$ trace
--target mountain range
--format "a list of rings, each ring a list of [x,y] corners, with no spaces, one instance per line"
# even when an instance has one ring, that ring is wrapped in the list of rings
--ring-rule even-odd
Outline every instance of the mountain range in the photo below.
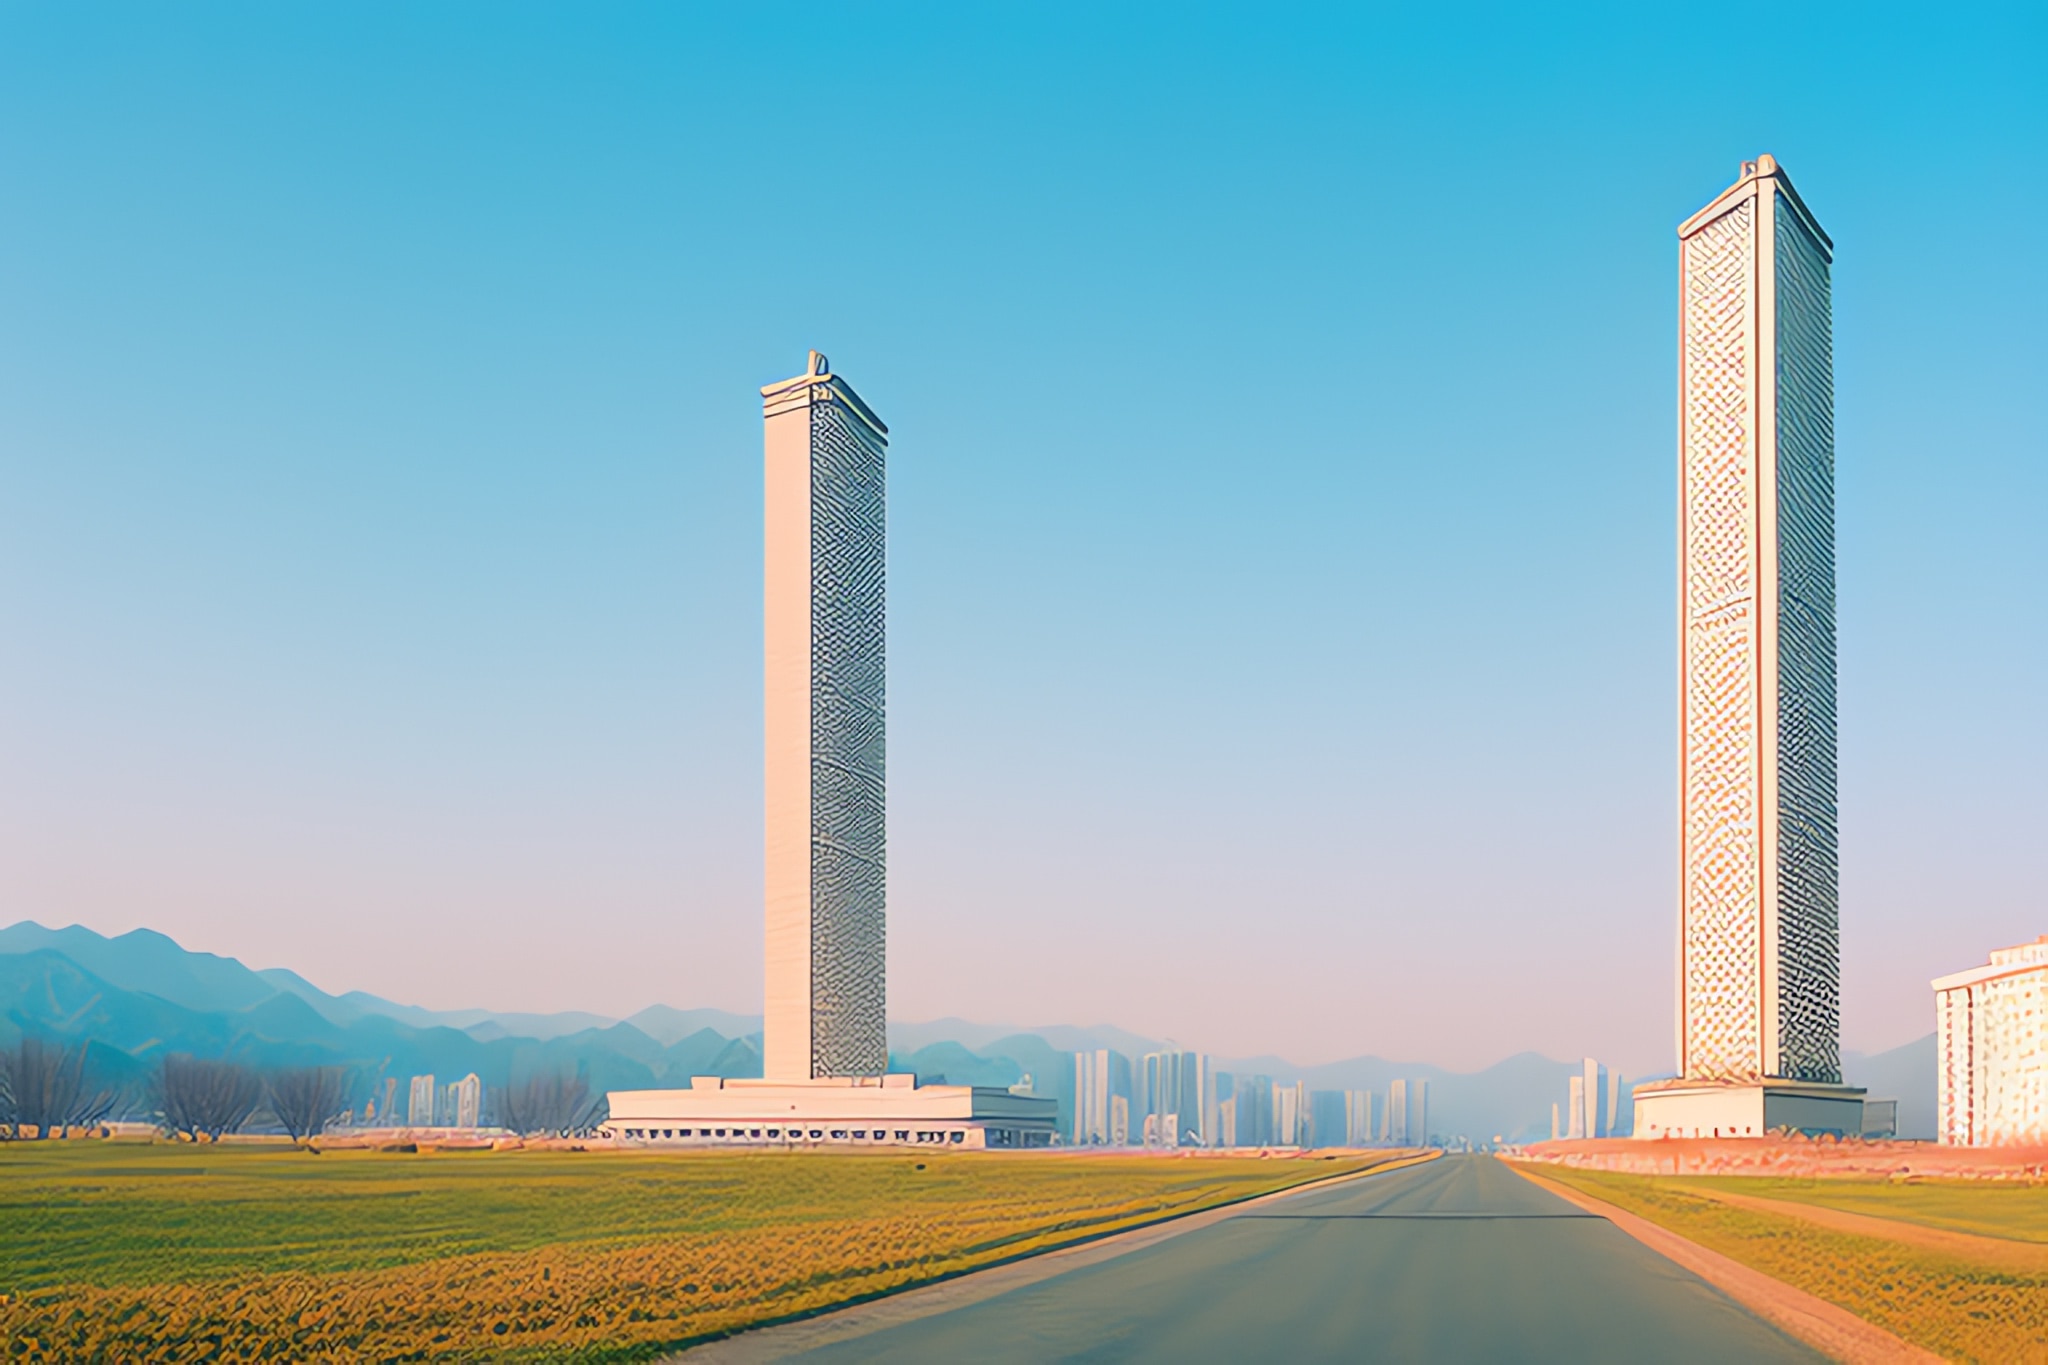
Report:
[[[188,951],[166,936],[143,928],[109,938],[78,925],[54,930],[28,920],[0,930],[0,1045],[27,1033],[92,1044],[92,1064],[109,1082],[139,1091],[159,1056],[171,1052],[234,1056],[260,1066],[335,1064],[350,1068],[360,1104],[389,1079],[431,1073],[445,1081],[474,1071],[490,1088],[538,1071],[578,1072],[597,1090],[686,1085],[691,1075],[759,1076],[760,1016],[653,1005],[621,1020],[577,1011],[547,1014],[423,1009],[357,991],[331,995],[286,968],[252,969],[233,958]],[[1475,1139],[1548,1137],[1551,1103],[1561,1102],[1576,1067],[1529,1051],[1472,1074],[1366,1056],[1304,1068],[1277,1057],[1217,1058],[1217,1069],[1324,1089],[1370,1089],[1383,1096],[1393,1079],[1428,1080],[1431,1130]],[[1025,1080],[1072,1112],[1074,1051],[1110,1048],[1135,1059],[1163,1044],[1109,1025],[1011,1027],[951,1019],[889,1025],[892,1068],[946,1083],[1009,1086]],[[1902,1134],[1932,1134],[1934,1048],[1932,1035],[1875,1057],[1845,1056],[1846,1079],[1900,1099]]]

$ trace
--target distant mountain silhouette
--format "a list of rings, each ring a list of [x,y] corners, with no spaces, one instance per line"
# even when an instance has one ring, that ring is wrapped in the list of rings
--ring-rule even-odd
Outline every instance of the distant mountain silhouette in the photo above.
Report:
[[[358,993],[330,996],[288,970],[252,971],[233,959],[187,952],[163,935],[143,930],[109,939],[78,927],[54,931],[27,922],[0,931],[0,1044],[27,1034],[93,1045],[92,1064],[106,1083],[128,1086],[137,1101],[159,1058],[169,1052],[232,1057],[262,1067],[335,1063],[350,1068],[355,1104],[381,1092],[383,1079],[432,1074],[445,1083],[473,1071],[494,1087],[538,1071],[581,1073],[594,1090],[688,1084],[689,1075],[760,1075],[759,1044],[703,1029],[668,1046],[631,1025],[585,1015],[493,1015],[484,1010],[440,1012],[411,1009]],[[471,1024],[467,1029],[440,1022],[452,1018]]]
[[[576,1011],[551,1014],[496,1013],[482,1008],[439,1011],[399,1004],[356,990],[337,996],[321,990],[294,971],[281,968],[252,970],[236,959],[186,950],[163,934],[143,928],[109,938],[77,925],[53,931],[31,920],[0,929],[0,956],[49,949],[60,953],[104,981],[130,991],[144,992],[193,1010],[232,1013],[284,994],[298,997],[330,1023],[346,1027],[368,1016],[383,1016],[416,1028],[483,1028],[487,1036],[550,1040],[620,1022],[607,1017]]]
[[[1936,1133],[1938,1076],[1936,1034],[1932,1033],[1901,1046],[1872,1056],[1846,1051],[1842,1059],[1844,1081],[1867,1089],[1871,1098],[1894,1098],[1898,1100],[1898,1136],[1931,1139]]]
[[[741,1015],[718,1009],[680,1009],[656,1003],[628,1017],[625,1021],[665,1044],[672,1044],[703,1030],[714,1030],[727,1037],[741,1037],[761,1032],[762,1020],[760,1015]]]
[[[166,1051],[237,1057],[259,1065],[338,1064],[350,1067],[356,1104],[382,1091],[382,1080],[430,1073],[443,1083],[474,1071],[492,1088],[539,1070],[581,1072],[594,1090],[688,1085],[692,1075],[760,1076],[760,1016],[654,1004],[622,1021],[586,1013],[497,1013],[485,1009],[431,1010],[392,1002],[363,992],[327,993],[287,968],[252,970],[233,958],[187,951],[165,935],[142,929],[110,938],[76,925],[56,931],[25,921],[0,930],[0,1044],[28,1033],[94,1043],[94,1066],[106,1075],[138,1089]],[[1218,1070],[1320,1089],[1371,1089],[1382,1102],[1393,1079],[1428,1079],[1430,1128],[1438,1133],[1521,1139],[1548,1137],[1550,1104],[1563,1101],[1576,1065],[1525,1052],[1472,1075],[1368,1056],[1303,1068],[1277,1057],[1217,1058]],[[1111,1047],[1134,1061],[1168,1044],[1107,1025],[1021,1028],[950,1019],[890,1023],[891,1066],[946,1083],[1008,1087],[1029,1079],[1034,1093],[1059,1100],[1063,1116],[1073,1114],[1074,1051]],[[1873,1074],[1873,1093],[1899,1095],[1903,1124],[1916,1114],[1911,1097],[1926,1091],[1927,1129],[1932,1127],[1932,1039],[1855,1063]]]

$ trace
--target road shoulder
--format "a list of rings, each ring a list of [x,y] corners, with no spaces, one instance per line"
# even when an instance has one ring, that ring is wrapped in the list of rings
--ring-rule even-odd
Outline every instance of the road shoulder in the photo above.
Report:
[[[1905,1341],[1831,1303],[1699,1245],[1637,1215],[1539,1175],[1514,1162],[1504,1162],[1522,1178],[1585,1211],[1603,1217],[1636,1240],[1709,1283],[1773,1325],[1845,1365],[1888,1365],[1892,1362],[1938,1365],[1942,1358]]]

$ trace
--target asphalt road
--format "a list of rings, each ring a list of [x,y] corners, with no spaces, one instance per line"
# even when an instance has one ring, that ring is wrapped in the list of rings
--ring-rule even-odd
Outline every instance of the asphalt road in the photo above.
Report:
[[[982,1301],[830,1344],[796,1357],[807,1362],[1273,1361],[1588,1362],[1817,1362],[1821,1357],[1610,1225],[1525,1182],[1491,1157],[1455,1157],[1274,1202],[1177,1238]]]

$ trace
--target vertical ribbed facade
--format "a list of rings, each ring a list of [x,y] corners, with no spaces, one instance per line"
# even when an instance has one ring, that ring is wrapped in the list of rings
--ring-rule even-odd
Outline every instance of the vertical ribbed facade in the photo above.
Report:
[[[763,389],[766,434],[765,637],[767,983],[764,1042],[766,1076],[780,1080],[881,1075],[887,1068],[885,962],[886,850],[886,427],[815,352],[809,374]]]
[[[1831,245],[1774,161],[1746,162],[1741,180],[1681,227],[1681,913],[1678,1039],[1682,1076],[1706,1079],[1785,1079],[1838,1084],[1838,889],[1836,812]]]

